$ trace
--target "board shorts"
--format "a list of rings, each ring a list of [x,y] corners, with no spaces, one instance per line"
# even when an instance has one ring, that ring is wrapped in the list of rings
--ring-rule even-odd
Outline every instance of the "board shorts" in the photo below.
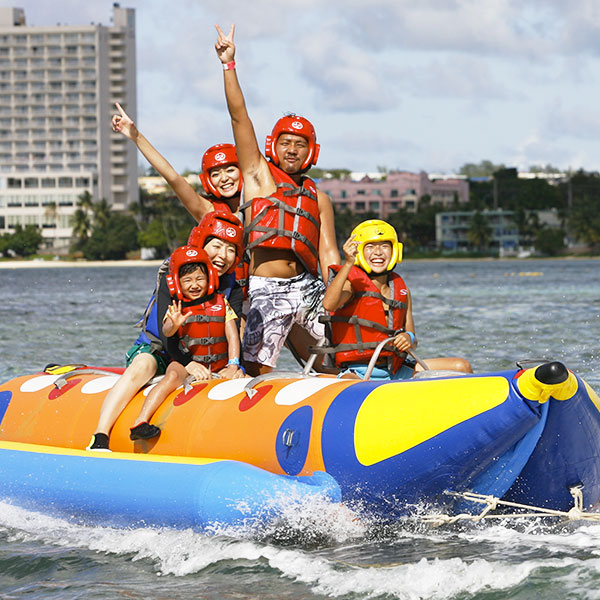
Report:
[[[256,363],[275,368],[281,350],[295,322],[304,329],[318,342],[325,336],[325,326],[317,320],[325,313],[322,304],[325,288],[324,282],[307,272],[291,278],[282,278],[250,276],[248,288],[248,310],[242,345],[243,357],[245,361]]]
[[[371,373],[370,380],[404,380],[412,378],[415,371],[416,363],[410,358],[406,358],[399,370],[392,374],[388,369],[376,366]],[[368,368],[368,364],[360,363],[346,364],[344,368],[339,374],[338,377],[348,373],[353,373],[363,378]]]
[[[147,353],[151,354],[157,363],[157,368],[156,375],[163,375],[166,371],[168,365],[170,361],[167,354],[163,350],[159,350],[146,343],[136,343],[126,352],[126,364],[127,368],[138,354]]]

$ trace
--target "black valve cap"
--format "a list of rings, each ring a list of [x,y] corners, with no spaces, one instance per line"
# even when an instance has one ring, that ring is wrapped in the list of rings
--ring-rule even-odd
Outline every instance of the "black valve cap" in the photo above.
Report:
[[[554,362],[546,363],[538,367],[535,372],[535,378],[543,384],[552,385],[563,383],[567,380],[569,373],[565,365],[560,362],[556,361]]]

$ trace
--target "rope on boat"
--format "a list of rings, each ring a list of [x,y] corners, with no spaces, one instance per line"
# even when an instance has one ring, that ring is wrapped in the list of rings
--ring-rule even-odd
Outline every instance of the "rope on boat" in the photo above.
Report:
[[[477,522],[486,519],[536,518],[542,516],[549,516],[560,517],[566,520],[573,521],[579,520],[600,521],[600,513],[586,512],[583,508],[583,498],[581,486],[576,486],[569,489],[574,501],[574,506],[568,511],[563,511],[505,501],[491,495],[480,494],[472,492],[460,492],[445,491],[444,493],[470,501],[486,505],[480,514],[476,515],[464,513],[453,516],[442,514],[434,514],[421,517],[424,522],[437,526],[454,523],[461,520],[468,520]],[[533,512],[489,514],[499,506],[504,506],[527,510]]]

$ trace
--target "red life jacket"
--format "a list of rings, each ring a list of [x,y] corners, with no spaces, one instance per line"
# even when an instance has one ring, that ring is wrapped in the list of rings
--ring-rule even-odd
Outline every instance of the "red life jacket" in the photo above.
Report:
[[[382,295],[367,274],[360,267],[353,266],[348,275],[354,294],[352,300],[332,313],[326,320],[331,322],[332,345],[336,350],[336,366],[340,367],[348,363],[368,363],[373,354],[373,351],[381,341],[403,331],[405,325],[408,296],[408,289],[402,277],[392,272],[387,276],[392,298],[387,298]],[[396,372],[403,363],[405,354],[386,347],[379,356],[386,358],[392,373]],[[341,266],[333,265],[329,267],[337,274]],[[387,316],[384,310],[384,303],[388,307]]]
[[[223,212],[231,215],[235,214],[231,210],[229,204],[225,201],[217,198],[211,195],[209,198],[210,201],[213,205],[216,211]]]
[[[224,368],[228,361],[228,345],[225,333],[225,319],[226,311],[225,296],[217,293],[199,304],[183,303],[183,312],[192,312],[178,332],[181,350],[193,354],[193,360],[204,364],[214,372]]]
[[[259,247],[284,249],[293,251],[306,269],[314,275],[318,277],[320,220],[316,186],[310,178],[303,177],[302,185],[298,186],[290,176],[270,162],[269,168],[277,186],[275,193],[267,198],[254,198],[251,202],[251,223],[245,228],[249,235],[247,249]]]

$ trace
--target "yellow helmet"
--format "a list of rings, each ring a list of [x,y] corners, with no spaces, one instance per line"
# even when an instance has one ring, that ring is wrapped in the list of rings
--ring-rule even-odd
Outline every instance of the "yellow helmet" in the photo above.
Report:
[[[364,245],[368,243],[387,241],[391,243],[392,247],[392,254],[391,259],[387,267],[387,271],[391,271],[396,265],[402,261],[403,253],[403,245],[398,240],[397,234],[394,228],[388,223],[384,221],[375,219],[371,219],[363,222],[356,226],[352,232],[357,242],[359,242],[358,249],[358,253],[355,261],[355,265],[361,267],[366,273],[371,273],[372,269],[367,262],[364,255]]]

